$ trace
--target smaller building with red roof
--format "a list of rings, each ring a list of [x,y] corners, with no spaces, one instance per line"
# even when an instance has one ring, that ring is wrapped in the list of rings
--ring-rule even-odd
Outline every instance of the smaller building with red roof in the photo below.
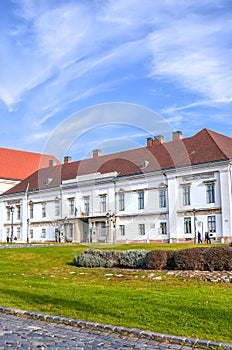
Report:
[[[55,157],[51,155],[41,154],[37,153],[18,150],[9,149],[5,148],[0,148],[0,194],[6,191],[10,188],[14,186],[38,170],[52,165],[57,165],[61,162]]]

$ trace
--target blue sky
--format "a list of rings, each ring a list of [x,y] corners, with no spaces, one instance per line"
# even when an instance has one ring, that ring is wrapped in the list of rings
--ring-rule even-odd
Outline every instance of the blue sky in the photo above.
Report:
[[[0,89],[1,147],[13,148],[37,152],[52,152],[61,158],[69,152],[75,160],[89,155],[93,148],[103,148],[107,153],[107,145],[109,150],[145,145],[147,135],[163,133],[171,134],[171,130],[182,130],[185,137],[190,136],[205,127],[232,136],[232,4],[230,0],[206,0],[202,1],[190,0],[165,0],[161,1],[147,0],[55,0],[1,0],[0,5]],[[117,103],[124,104],[124,108],[117,111],[122,114],[117,118],[115,107]],[[102,112],[109,115],[103,120],[99,113],[98,105],[103,105]],[[132,106],[138,106],[139,111],[144,107],[144,117],[136,113]],[[151,122],[151,118],[157,119],[155,123]],[[157,126],[163,122],[163,129]]]

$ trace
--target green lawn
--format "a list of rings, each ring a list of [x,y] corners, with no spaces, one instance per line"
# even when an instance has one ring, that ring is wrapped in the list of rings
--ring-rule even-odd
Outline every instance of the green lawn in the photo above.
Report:
[[[156,277],[161,276],[161,280],[154,280],[148,277],[151,271],[133,271],[114,269],[102,269],[76,268],[73,264],[73,257],[89,247],[80,245],[81,246],[66,246],[25,248],[15,249],[1,249],[0,288],[0,305],[8,307],[18,308],[50,314],[92,321],[179,335],[222,341],[232,342],[231,328],[232,320],[232,291],[231,284],[209,283],[194,280],[186,281],[163,272],[154,272]],[[137,248],[146,249],[183,249],[187,245],[137,245],[107,246],[91,245],[95,248],[133,249]]]

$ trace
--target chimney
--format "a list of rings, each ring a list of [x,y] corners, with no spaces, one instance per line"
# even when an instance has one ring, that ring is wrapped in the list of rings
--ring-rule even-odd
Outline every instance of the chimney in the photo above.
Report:
[[[56,164],[56,160],[54,159],[50,159],[49,162],[49,167],[55,166]]]
[[[70,156],[65,156],[64,159],[64,164],[71,163],[72,161],[72,157]]]
[[[176,131],[172,133],[172,141],[176,141],[184,139],[183,138],[183,136],[182,131]]]
[[[153,140],[150,136],[148,139],[147,137],[147,147],[149,147],[153,145]]]
[[[163,135],[156,135],[158,136],[154,136],[153,145],[158,144],[163,144],[164,143],[164,139]]]
[[[98,157],[102,155],[101,150],[97,149],[93,150],[93,158],[94,158]]]

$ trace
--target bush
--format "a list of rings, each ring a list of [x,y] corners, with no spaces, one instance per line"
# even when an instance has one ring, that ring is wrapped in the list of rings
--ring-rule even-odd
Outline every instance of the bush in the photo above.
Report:
[[[87,267],[112,267],[135,268],[145,268],[145,259],[147,252],[146,250],[139,250],[117,251],[112,250],[108,251],[95,250],[91,249],[81,253],[81,254],[74,259],[74,263],[76,266]]]
[[[231,271],[232,269],[232,247],[224,247],[220,246],[222,247],[211,247],[207,249],[205,249],[205,270],[214,271],[224,271],[222,270]]]
[[[120,251],[105,251],[89,249],[89,250],[82,252],[79,256],[75,257],[74,262],[75,265],[81,267],[111,267],[118,266],[121,253]]]
[[[124,251],[120,252],[122,253],[119,260],[119,266],[125,268],[144,268],[146,264],[145,263],[147,252],[146,250],[126,250],[128,251]]]
[[[149,269],[155,269],[159,270],[164,269],[174,269],[174,251],[162,250],[152,250],[147,253],[146,260],[146,268]]]
[[[208,248],[198,248],[186,249],[174,252],[174,269],[181,270],[204,270],[205,268],[205,252]]]
[[[192,270],[217,271],[221,271],[225,270],[230,271],[232,270],[232,248],[228,247],[214,246],[216,247],[204,248],[196,248],[181,250],[174,254],[174,260],[175,264],[174,268],[178,270]]]

